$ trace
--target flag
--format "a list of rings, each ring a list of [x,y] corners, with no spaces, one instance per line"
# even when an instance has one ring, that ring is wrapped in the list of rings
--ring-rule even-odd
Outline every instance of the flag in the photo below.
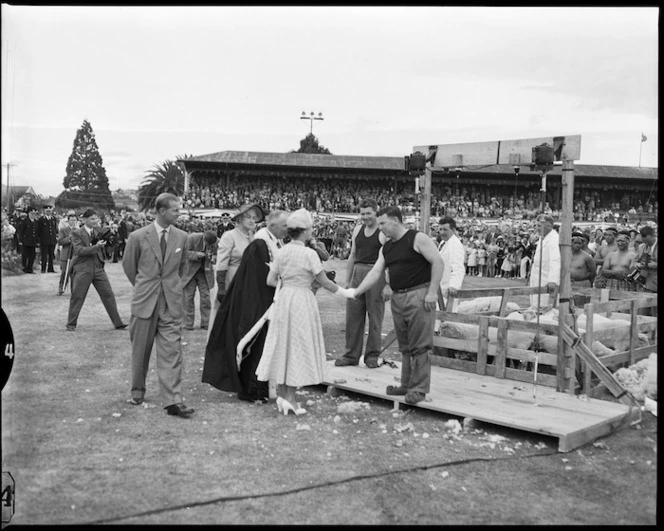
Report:
[[[642,132],[642,135],[641,142],[645,142],[647,139],[647,138]]]

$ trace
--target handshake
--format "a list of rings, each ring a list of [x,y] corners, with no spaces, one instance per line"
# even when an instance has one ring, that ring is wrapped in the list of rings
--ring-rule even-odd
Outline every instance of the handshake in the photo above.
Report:
[[[334,294],[342,297],[350,299],[354,299],[355,297],[355,289],[353,288],[343,288],[339,287],[339,288]]]

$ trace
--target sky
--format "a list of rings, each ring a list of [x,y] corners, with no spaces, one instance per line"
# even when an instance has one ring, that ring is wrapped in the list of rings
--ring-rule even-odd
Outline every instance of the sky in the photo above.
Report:
[[[581,155],[577,163],[652,167],[658,166],[658,8],[592,7],[583,8],[473,7],[269,7],[121,7],[13,6],[2,4],[2,185],[31,185],[41,196],[59,195],[75,136],[85,119],[91,123],[112,190],[137,188],[154,165],[185,155],[201,155],[229,150],[285,153],[295,149],[310,130],[311,121],[300,119],[303,112],[324,118],[313,122],[313,133],[334,155],[403,156],[412,152],[414,146],[581,134]]]

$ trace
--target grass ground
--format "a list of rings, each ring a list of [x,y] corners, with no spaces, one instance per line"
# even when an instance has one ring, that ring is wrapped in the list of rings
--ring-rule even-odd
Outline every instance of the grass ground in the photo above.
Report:
[[[16,345],[13,372],[2,394],[2,470],[11,472],[16,482],[16,511],[12,524],[392,524],[656,524],[657,418],[645,412],[641,422],[567,454],[557,453],[557,439],[481,423],[456,434],[447,422],[461,419],[414,408],[393,412],[391,403],[354,394],[331,396],[322,385],[301,389],[299,397],[309,412],[304,417],[280,417],[273,402],[259,406],[240,401],[201,382],[206,332],[199,329],[184,332],[184,392],[186,403],[197,410],[189,421],[165,415],[158,400],[158,380],[153,368],[149,375],[146,408],[128,405],[130,370],[129,332],[114,330],[95,291],[90,290],[75,333],[65,332],[68,298],[56,296],[58,274],[38,274],[2,277],[2,306],[12,324]],[[321,289],[317,294],[329,357],[340,356],[344,347],[344,301]],[[128,320],[131,290],[119,263],[106,266],[123,317]],[[519,285],[521,281],[471,277],[464,287]],[[325,264],[343,282],[346,262],[333,259]],[[343,403],[353,403],[354,413],[338,413]],[[384,333],[392,329],[389,309],[384,322]],[[385,352],[387,358],[399,358],[394,346]]]

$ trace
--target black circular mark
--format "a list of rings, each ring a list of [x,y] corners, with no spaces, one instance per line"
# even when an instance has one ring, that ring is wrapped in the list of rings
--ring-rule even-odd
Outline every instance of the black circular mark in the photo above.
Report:
[[[0,390],[4,388],[9,378],[13,366],[14,360],[15,350],[13,333],[10,322],[2,308],[0,308],[0,365],[0,381],[1,385]]]

